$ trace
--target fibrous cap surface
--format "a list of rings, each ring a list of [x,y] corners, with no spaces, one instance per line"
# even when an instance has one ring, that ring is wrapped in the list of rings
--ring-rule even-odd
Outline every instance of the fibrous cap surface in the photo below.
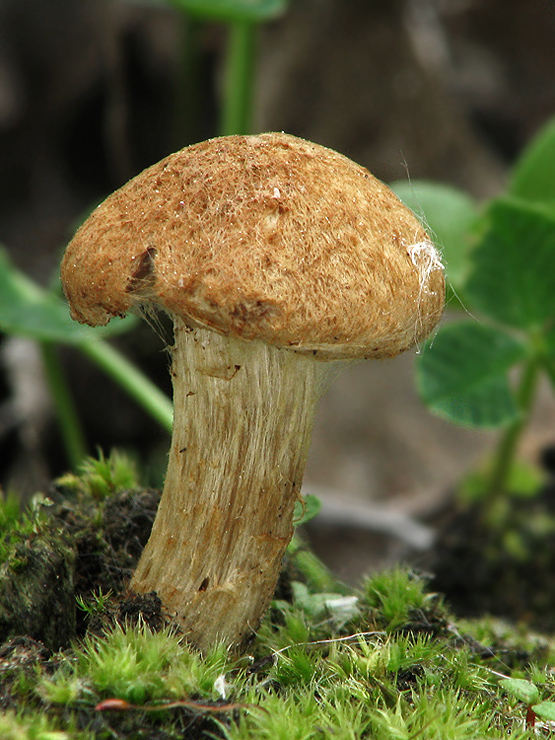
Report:
[[[441,261],[418,220],[389,189],[358,164],[329,149],[286,134],[271,133],[254,136],[220,137],[188,147],[153,165],[110,196],[90,215],[67,248],[62,265],[62,281],[75,319],[93,325],[103,324],[148,300],[199,325],[246,340],[256,340],[329,359],[394,356],[428,335],[440,318],[444,300],[444,279]]]

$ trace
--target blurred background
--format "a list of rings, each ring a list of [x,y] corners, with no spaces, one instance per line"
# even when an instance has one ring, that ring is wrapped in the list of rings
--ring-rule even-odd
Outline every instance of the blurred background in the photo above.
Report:
[[[423,178],[457,186],[479,200],[493,196],[503,187],[511,164],[537,130],[555,113],[555,4],[550,0],[296,0],[288,3],[258,3],[279,8],[257,24],[252,51],[255,71],[249,131],[283,130],[333,148],[358,161],[386,182]],[[0,0],[0,241],[17,267],[42,286],[52,285],[65,243],[92,207],[142,169],[183,146],[220,133],[231,37],[228,23],[186,12],[162,0]],[[432,523],[462,473],[488,450],[489,435],[457,428],[430,415],[417,398],[413,376],[414,352],[393,361],[361,363],[342,374],[322,400],[304,489],[321,497],[324,509],[309,531],[315,547],[342,576],[353,580],[359,573],[429,544]],[[39,352],[33,342],[0,334],[0,484],[28,497],[68,468]],[[101,372],[75,350],[59,348],[90,451],[117,447],[134,451],[152,485],[161,485],[169,436]],[[146,325],[112,341],[169,395],[168,362],[162,339]],[[523,445],[522,454],[533,461],[546,446],[555,444],[555,407],[545,392]]]

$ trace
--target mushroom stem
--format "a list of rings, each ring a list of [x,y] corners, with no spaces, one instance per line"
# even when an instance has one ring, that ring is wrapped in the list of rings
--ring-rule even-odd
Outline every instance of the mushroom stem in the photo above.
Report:
[[[166,482],[152,531],[130,586],[141,593],[156,591],[171,619],[181,627],[192,644],[203,650],[219,641],[240,646],[257,627],[275,589],[284,552],[293,534],[293,509],[300,492],[316,407],[329,365],[293,351],[227,337],[202,328],[192,328],[175,317],[175,342],[173,351],[174,425]]]

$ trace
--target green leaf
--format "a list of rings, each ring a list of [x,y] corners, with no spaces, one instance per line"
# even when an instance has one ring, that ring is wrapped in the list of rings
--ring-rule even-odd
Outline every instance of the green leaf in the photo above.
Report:
[[[509,188],[510,194],[534,203],[542,203],[555,208],[555,118],[545,125],[525,150],[514,167]]]
[[[478,215],[477,206],[470,196],[453,187],[437,183],[416,180],[411,182],[399,181],[390,184],[396,194],[415,214],[429,232],[437,246],[442,250],[448,281],[457,293],[461,292],[470,268],[470,255],[473,231]]]
[[[492,327],[470,322],[457,322],[441,328],[433,340],[425,345],[416,367],[416,380],[421,397],[430,410],[441,417],[461,425],[473,428],[495,428],[509,423],[519,415],[507,378],[507,372],[514,365],[526,357],[526,348],[506,333]]]
[[[531,499],[537,496],[545,481],[545,477],[536,466],[521,460],[514,460],[507,475],[506,488],[508,495],[517,498],[527,498]],[[457,491],[461,500],[465,502],[478,502],[484,499],[488,494],[491,483],[491,467],[495,460],[489,460],[479,469],[470,471],[459,484]]]
[[[547,356],[554,360],[555,360],[555,316],[552,321],[550,326],[546,327],[546,331],[543,338],[545,343],[545,349]]]
[[[338,593],[329,593],[323,592],[311,593],[305,584],[297,581],[292,581],[291,586],[294,604],[300,608],[313,618],[321,617],[324,614],[328,614],[334,621],[342,623],[355,616],[358,610],[358,597],[353,595],[348,596]]]
[[[555,702],[547,701],[532,705],[532,709],[537,716],[546,721],[555,722]]]
[[[209,20],[223,22],[259,22],[276,18],[284,12],[289,0],[171,0],[172,4],[181,10],[186,11],[198,17]]]
[[[542,366],[553,386],[554,391],[555,389],[555,316],[543,336],[543,353]]]
[[[537,701],[539,694],[538,688],[530,681],[522,679],[510,678],[501,679],[499,683],[506,692],[515,698],[529,705]]]
[[[71,319],[66,302],[54,292],[45,290],[28,278],[13,265],[5,251],[0,250],[0,332],[22,336],[39,341],[50,341],[60,343],[79,344],[87,340],[93,340],[129,330],[136,320],[133,316],[123,319],[114,319],[108,326],[96,329],[76,323]]]
[[[543,367],[550,381],[554,391],[555,391],[555,358],[546,360]]]
[[[474,266],[465,288],[466,295],[472,303],[472,307],[494,320],[507,326],[534,332],[542,332],[553,325],[555,318],[555,218],[544,210],[515,199],[504,198],[493,202],[489,210],[489,225],[482,240],[473,253]]]
[[[294,511],[294,523],[296,527],[306,523],[314,518],[319,512],[321,508],[321,502],[319,498],[312,494],[308,494],[295,502]]]

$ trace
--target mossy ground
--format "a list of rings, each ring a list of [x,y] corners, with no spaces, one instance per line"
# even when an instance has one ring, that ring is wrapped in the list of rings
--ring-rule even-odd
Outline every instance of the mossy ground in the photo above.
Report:
[[[440,596],[429,591],[427,580],[408,569],[399,568],[372,576],[352,592],[328,579],[325,592],[305,575],[294,555],[287,563],[277,597],[244,656],[232,656],[222,646],[203,658],[187,646],[181,635],[164,626],[157,600],[130,598],[124,588],[147,533],[156,505],[156,492],[139,490],[124,461],[115,457],[90,463],[81,476],[62,479],[50,493],[59,503],[38,503],[24,516],[18,515],[11,502],[5,502],[2,517],[2,583],[10,583],[11,618],[3,590],[0,659],[0,739],[7,740],[173,740],[179,738],[305,740],[321,738],[391,740],[549,737],[552,728],[539,722],[533,727],[525,704],[504,692],[504,675],[533,681],[542,700],[555,698],[555,641],[489,617],[463,621],[454,618]],[[51,600],[60,597],[35,563],[36,551],[43,554],[46,541],[66,553],[66,615]],[[38,593],[33,621],[33,575],[44,579],[35,585]],[[14,618],[13,595],[27,618]],[[23,573],[25,588],[18,592],[19,578]],[[41,619],[40,608],[50,617]]]

